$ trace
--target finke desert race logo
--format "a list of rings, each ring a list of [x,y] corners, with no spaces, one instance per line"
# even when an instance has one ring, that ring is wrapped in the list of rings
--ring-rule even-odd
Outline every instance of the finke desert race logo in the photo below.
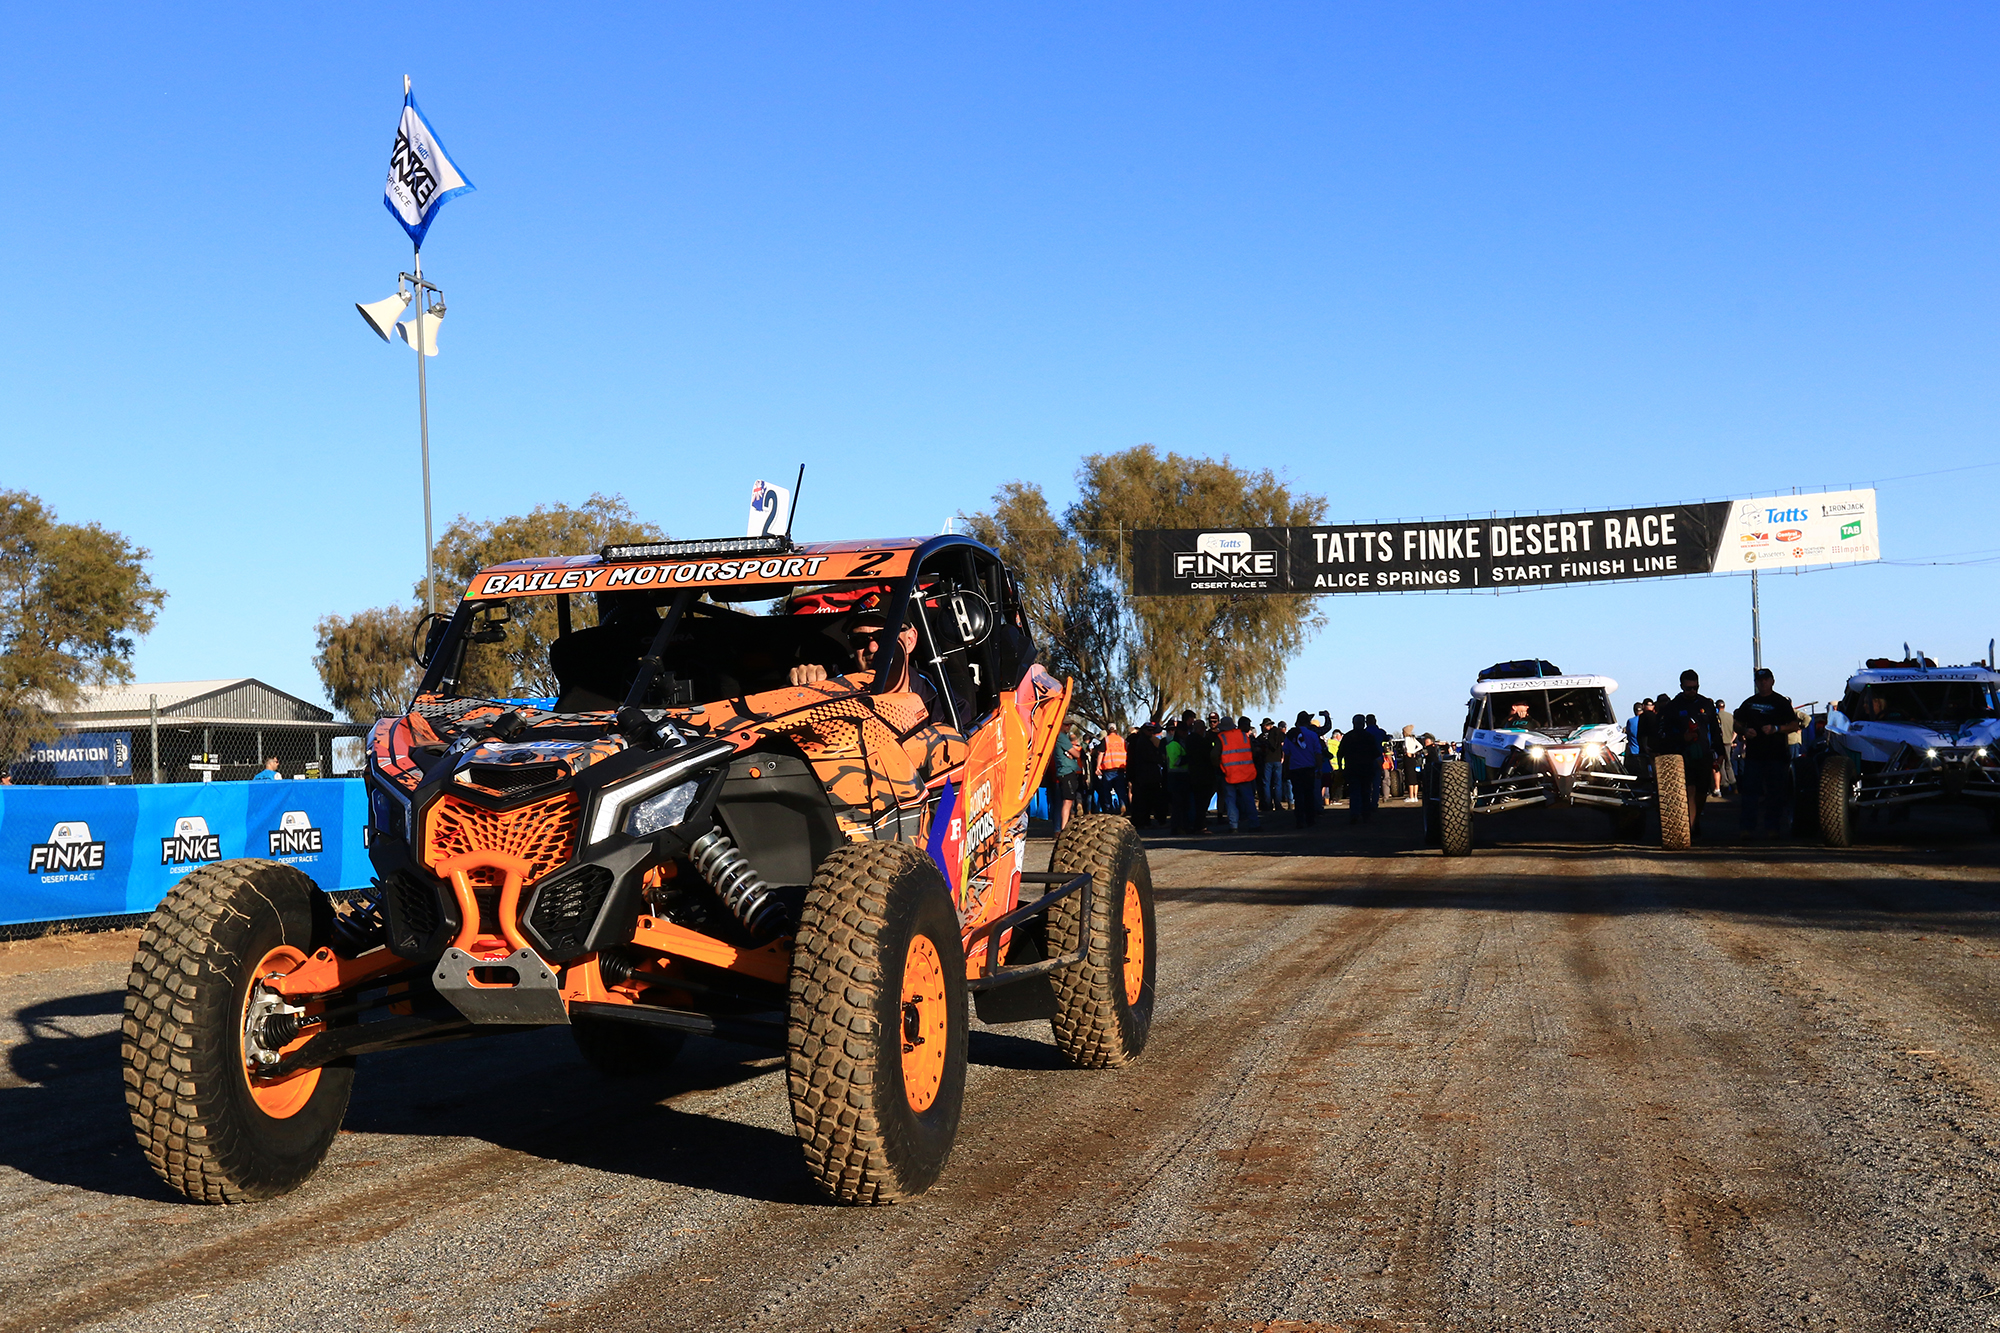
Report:
[[[1246,532],[1206,532],[1198,535],[1194,552],[1173,552],[1172,568],[1175,579],[1188,580],[1186,588],[1197,591],[1255,590],[1265,588],[1279,576],[1279,551],[1254,549],[1252,536]]]
[[[207,863],[221,859],[219,835],[210,833],[203,816],[185,816],[177,819],[173,835],[161,839],[162,847],[161,864],[167,866]]]
[[[267,831],[269,854],[274,857],[289,855],[316,855],[322,852],[323,845],[322,830],[312,825],[307,812],[294,810],[282,813],[279,828]]]
[[[99,870],[103,868],[106,846],[105,842],[93,840],[87,823],[72,821],[55,825],[46,843],[31,844],[30,873],[50,873],[70,871]]]

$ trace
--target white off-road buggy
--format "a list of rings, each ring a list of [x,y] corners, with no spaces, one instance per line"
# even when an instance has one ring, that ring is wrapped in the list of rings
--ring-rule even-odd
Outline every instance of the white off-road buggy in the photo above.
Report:
[[[1658,808],[1661,846],[1678,850],[1691,845],[1684,765],[1681,755],[1659,756],[1647,771],[1633,772],[1626,765],[1627,737],[1609,701],[1616,680],[1597,675],[1564,675],[1550,662],[1537,659],[1500,663],[1480,672],[1468,702],[1461,759],[1437,761],[1427,767],[1424,785],[1425,837],[1449,856],[1468,855],[1472,846],[1472,816],[1538,806],[1592,805],[1609,812],[1615,837],[1634,841],[1644,832],[1647,810]]]
[[[1856,813],[1906,807],[1923,802],[1961,803],[1985,810],[1995,832],[2000,832],[2000,673],[1994,669],[1989,650],[1989,662],[1949,667],[1936,667],[1921,655],[1896,661],[1876,659],[1849,679],[1840,706],[1829,711],[1817,762],[1817,817],[1822,840],[1829,846],[1851,845]]]

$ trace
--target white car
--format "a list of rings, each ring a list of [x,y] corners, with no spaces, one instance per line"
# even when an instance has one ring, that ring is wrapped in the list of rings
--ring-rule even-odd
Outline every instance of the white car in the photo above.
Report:
[[[1932,801],[1959,802],[1986,809],[1996,831],[2000,831],[2000,675],[1990,662],[1950,667],[1928,666],[1921,657],[1893,663],[1877,659],[1849,679],[1841,704],[1828,712],[1818,776],[1818,820],[1823,840],[1834,847],[1850,845],[1854,812]]]
[[[1601,675],[1565,675],[1550,663],[1536,659],[1495,664],[1478,674],[1467,707],[1461,760],[1434,764],[1426,779],[1426,838],[1450,855],[1465,855],[1471,848],[1471,816],[1542,805],[1587,805],[1609,810],[1620,836],[1636,836],[1650,807],[1660,807],[1662,846],[1679,849],[1689,845],[1685,778],[1680,756],[1671,756],[1652,773],[1633,773],[1626,766],[1627,737],[1609,700],[1617,681]]]

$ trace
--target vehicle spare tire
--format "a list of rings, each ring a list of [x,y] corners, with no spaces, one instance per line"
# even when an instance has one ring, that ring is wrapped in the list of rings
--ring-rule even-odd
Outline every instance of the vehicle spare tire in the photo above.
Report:
[[[1469,765],[1460,759],[1441,763],[1439,772],[1437,818],[1440,848],[1445,856],[1452,857],[1469,855],[1473,844],[1472,787]]]
[[[1852,841],[1852,791],[1857,779],[1854,761],[1848,755],[1828,755],[1820,767],[1818,782],[1818,821],[1820,834],[1825,845],[1832,847],[1849,847]]]
[[[262,1078],[249,1054],[249,1028],[267,1029],[257,1015],[273,1002],[274,993],[258,983],[300,967],[332,939],[334,915],[328,896],[297,868],[270,860],[234,859],[204,865],[184,876],[151,915],[136,951],[125,1001],[122,1048],[126,1099],[141,1149],[160,1179],[192,1201],[227,1204],[271,1198],[294,1190],[314,1172],[338,1132],[355,1074],[352,1059],[274,1079]],[[302,1034],[282,1048],[289,1051],[309,1038]]]
[[[1657,755],[1653,761],[1660,833],[1660,846],[1667,850],[1687,850],[1691,845],[1690,809],[1687,792],[1685,759],[1682,755]]]

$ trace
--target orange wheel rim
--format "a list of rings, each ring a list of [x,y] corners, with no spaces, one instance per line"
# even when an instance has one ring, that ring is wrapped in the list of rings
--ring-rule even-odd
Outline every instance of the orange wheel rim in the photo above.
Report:
[[[901,1014],[902,1032],[901,1059],[905,1095],[912,1110],[922,1113],[935,1102],[944,1077],[947,1040],[946,982],[940,955],[929,937],[918,935],[909,944],[903,970]]]
[[[1122,922],[1124,933],[1124,950],[1122,974],[1124,995],[1128,1005],[1137,1004],[1143,988],[1146,958],[1145,926],[1142,902],[1136,882],[1128,881],[1125,890],[1122,912]]]
[[[268,1116],[275,1119],[285,1119],[297,1114],[308,1102],[316,1089],[322,1070],[315,1068],[275,1079],[261,1078],[246,1049],[239,1049],[239,1055],[246,1083],[255,1104]],[[288,974],[307,961],[306,955],[291,946],[279,946],[266,953],[253,970],[253,985],[245,992],[241,1025],[247,1027],[250,996],[255,991],[255,981],[277,974]],[[282,1053],[290,1052],[311,1038],[312,1032],[308,1030],[280,1049]],[[242,1039],[247,1047],[246,1031]]]

